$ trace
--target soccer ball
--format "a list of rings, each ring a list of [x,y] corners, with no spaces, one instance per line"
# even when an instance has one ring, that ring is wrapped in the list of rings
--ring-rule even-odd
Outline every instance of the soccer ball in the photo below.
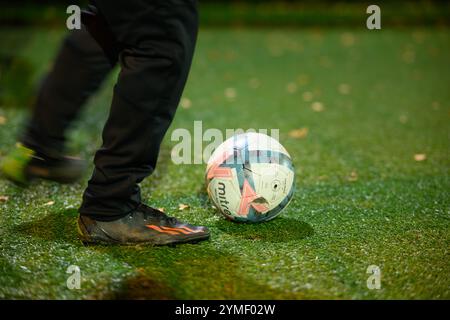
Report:
[[[246,133],[233,136],[220,145],[211,156],[208,162],[206,172],[206,182],[208,195],[219,211],[231,220],[241,222],[261,222],[273,219],[287,206],[293,195],[295,175],[294,168],[289,154],[283,146],[276,140],[264,134],[258,133]]]

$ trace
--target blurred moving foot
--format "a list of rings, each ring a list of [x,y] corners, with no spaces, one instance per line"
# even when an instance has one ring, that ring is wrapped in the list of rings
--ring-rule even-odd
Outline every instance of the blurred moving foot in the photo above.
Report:
[[[210,235],[209,231],[206,227],[200,226],[194,226],[189,224],[183,223],[172,217],[168,217],[165,213],[142,204],[136,209],[124,217],[113,221],[99,221],[80,214],[78,221],[79,232],[84,243],[119,244],[137,244],[141,243],[145,244],[162,245],[178,244],[183,243],[193,243],[209,239]]]
[[[86,167],[85,161],[79,158],[62,156],[48,156],[31,149],[18,142],[13,150],[1,161],[0,168],[5,177],[14,182],[21,185],[26,185],[33,179],[38,178],[55,181],[61,183],[70,183],[75,181],[81,177]]]

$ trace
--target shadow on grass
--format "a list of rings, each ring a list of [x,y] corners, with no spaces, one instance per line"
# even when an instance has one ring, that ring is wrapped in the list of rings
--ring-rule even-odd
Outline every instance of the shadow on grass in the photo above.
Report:
[[[77,244],[81,246],[82,244],[78,237],[77,230],[77,221],[78,213],[76,209],[70,209],[57,212],[51,213],[36,221],[24,223],[16,227],[14,231],[28,235],[47,241],[63,241],[72,244]]]
[[[120,288],[91,298],[112,299],[270,299],[298,299],[298,293],[284,292],[258,282],[258,269],[247,269],[244,261],[238,256],[213,248],[207,243],[193,245],[186,244],[174,247],[141,247],[137,246],[119,247],[107,247],[97,246],[90,249],[103,253],[107,253],[115,259],[127,262],[135,268],[137,275],[124,279]]]
[[[211,210],[212,204],[205,189],[203,187],[197,191],[197,196],[200,201],[200,206],[214,212],[211,214],[215,214],[220,217],[219,221],[215,223],[214,227],[227,234],[244,239],[272,242],[286,242],[300,240],[312,236],[314,233],[314,229],[308,223],[291,218],[283,217],[283,214],[273,220],[267,222],[254,224],[250,223],[235,223],[225,219],[223,215],[216,210]]]
[[[216,222],[215,227],[223,232],[239,238],[250,240],[273,242],[285,242],[301,240],[311,236],[314,234],[314,229],[308,223],[290,218],[281,217],[276,218],[273,220],[263,223],[252,224],[248,223],[234,223],[224,219]]]
[[[235,223],[225,219],[223,215],[214,210],[214,213],[222,218],[213,226],[221,231],[236,237],[251,240],[256,240],[272,242],[285,242],[299,240],[312,236],[314,233],[312,226],[307,223],[291,218],[283,217],[283,214],[276,218],[270,221],[262,223]],[[211,210],[212,204],[204,187],[201,187],[197,192],[197,197],[199,198],[201,207]]]
[[[258,281],[258,269],[244,262],[241,257],[222,250],[218,250],[211,241],[198,244],[186,244],[173,247],[135,246],[90,246],[84,247],[78,238],[76,226],[77,209],[71,209],[52,213],[37,221],[26,223],[16,227],[15,231],[49,242],[71,244],[81,249],[96,253],[101,257],[106,254],[116,261],[121,261],[132,267],[132,272],[124,275],[119,284],[104,290],[99,290],[89,295],[87,299],[269,299],[298,299],[298,294],[277,290]],[[237,225],[224,220],[215,226],[222,231],[241,237],[253,239],[272,241],[286,241],[298,239],[312,233],[312,228],[306,224],[290,219],[278,219],[267,224],[251,225]],[[272,229],[285,228],[285,233],[274,233]],[[105,264],[105,273],[109,267]]]
[[[173,289],[164,282],[146,272],[140,271],[136,276],[125,278],[121,284],[120,288],[116,290],[112,290],[105,293],[100,293],[100,295],[95,294],[88,298],[91,299],[124,300],[170,300],[177,299],[176,294]]]
[[[212,207],[212,202],[209,198],[208,193],[207,193],[205,184],[201,184],[199,188],[196,193],[196,195],[198,198],[200,202],[201,207],[208,209]]]

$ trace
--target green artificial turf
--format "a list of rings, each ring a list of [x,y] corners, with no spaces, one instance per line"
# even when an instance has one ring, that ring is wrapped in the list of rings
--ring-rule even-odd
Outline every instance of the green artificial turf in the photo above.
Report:
[[[242,299],[389,299],[450,298],[449,143],[450,89],[450,31],[444,28],[386,29],[379,31],[361,29],[201,29],[198,46],[184,97],[191,102],[190,108],[180,108],[171,129],[186,128],[192,131],[194,120],[203,120],[203,128],[279,128],[281,142],[292,155],[297,175],[297,190],[289,207],[274,221],[256,225],[236,224],[226,220],[215,212],[207,198],[203,182],[205,165],[174,165],[170,159],[170,132],[164,141],[156,173],[142,183],[143,199],[190,223],[207,225],[212,231],[211,240],[200,244],[171,247],[127,247],[83,246],[78,239],[76,228],[77,208],[90,173],[74,186],[38,181],[25,190],[1,179],[0,187],[0,213],[0,298],[46,298]],[[0,32],[2,42],[23,39],[14,45],[2,47],[1,51],[12,55],[32,72],[24,72],[24,81],[36,83],[49,66],[63,33],[59,31],[3,28]],[[115,73],[93,99],[70,135],[69,149],[90,159],[100,144],[100,134],[110,102]],[[0,110],[0,157],[11,149],[27,113],[26,107],[10,107],[4,102]],[[368,265],[378,265],[381,270],[381,290],[369,290],[366,285]],[[81,270],[81,290],[70,290],[66,287],[67,267],[77,265]],[[178,204],[188,204],[191,208],[179,211]],[[416,161],[417,154],[425,155],[426,160]]]

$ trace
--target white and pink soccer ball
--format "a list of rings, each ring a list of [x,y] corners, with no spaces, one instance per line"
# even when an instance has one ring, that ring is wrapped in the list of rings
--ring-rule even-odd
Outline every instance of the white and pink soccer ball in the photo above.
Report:
[[[206,183],[209,196],[218,210],[230,220],[242,222],[261,222],[273,219],[287,206],[293,195],[295,184],[295,171],[289,154],[283,146],[276,140],[264,134],[258,133],[245,133],[231,137],[220,145],[214,152],[208,162],[206,172]]]

